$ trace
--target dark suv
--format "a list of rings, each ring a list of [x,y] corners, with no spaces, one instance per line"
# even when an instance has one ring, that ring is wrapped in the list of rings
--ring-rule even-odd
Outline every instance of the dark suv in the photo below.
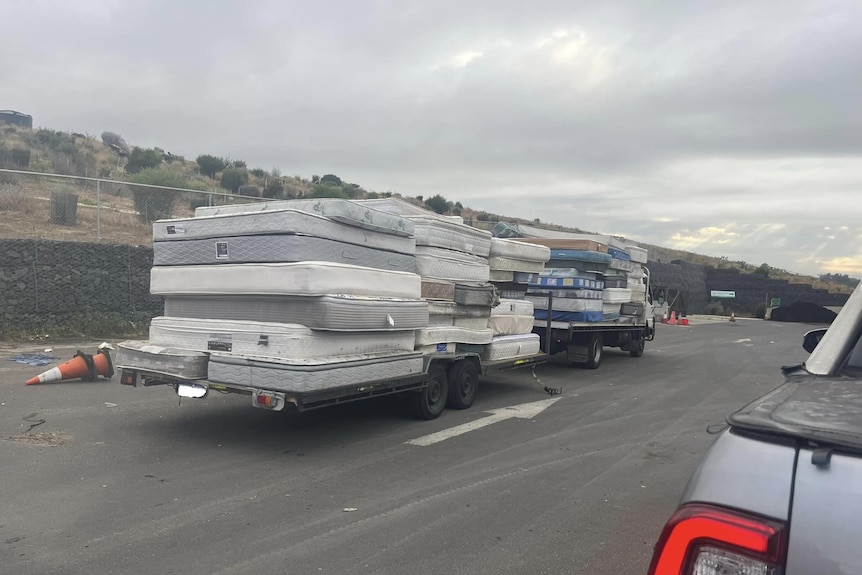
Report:
[[[729,416],[727,429],[722,432],[702,460],[685,488],[680,507],[667,523],[656,546],[649,571],[650,575],[719,575],[841,575],[862,573],[862,339],[862,288],[860,284],[829,328],[807,332],[802,346],[812,354],[803,365],[783,368],[786,383]]]

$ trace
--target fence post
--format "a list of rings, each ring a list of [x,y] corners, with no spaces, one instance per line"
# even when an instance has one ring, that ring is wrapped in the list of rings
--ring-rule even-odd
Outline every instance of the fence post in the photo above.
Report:
[[[99,241],[101,240],[100,217],[101,207],[100,188],[100,184],[101,180],[96,179],[97,204],[97,240]]]

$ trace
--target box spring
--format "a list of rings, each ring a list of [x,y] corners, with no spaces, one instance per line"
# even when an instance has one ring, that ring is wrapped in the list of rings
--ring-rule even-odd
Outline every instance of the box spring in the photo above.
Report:
[[[209,354],[155,345],[147,341],[126,341],[119,344],[114,363],[118,369],[137,369],[189,380],[207,379],[208,367]]]

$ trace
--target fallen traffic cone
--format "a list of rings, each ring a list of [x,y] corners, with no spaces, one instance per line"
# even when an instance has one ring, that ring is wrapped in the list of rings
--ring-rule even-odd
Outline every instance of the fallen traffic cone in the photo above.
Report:
[[[729,321],[732,322],[736,322],[735,315],[736,314],[732,312],[731,316]]]
[[[74,358],[37,376],[26,381],[26,385],[76,379],[81,379],[85,381],[94,381],[98,375],[110,379],[115,373],[108,349],[100,348],[95,355],[89,355],[78,351]]]
[[[668,324],[672,325],[676,325],[678,323],[675,310],[674,312],[673,310],[671,313],[670,319],[668,320]]]
[[[683,318],[679,320],[679,325],[688,326],[690,325],[688,318]]]

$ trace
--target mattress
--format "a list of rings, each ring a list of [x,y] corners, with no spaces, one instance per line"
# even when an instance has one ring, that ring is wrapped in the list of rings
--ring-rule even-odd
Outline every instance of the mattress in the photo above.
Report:
[[[533,306],[532,302],[518,299],[514,300],[505,299],[501,299],[499,304],[491,309],[491,316],[514,315],[533,315]]]
[[[560,311],[554,310],[551,315],[551,321],[570,322],[583,322],[594,323],[603,321],[603,315],[601,311],[592,311],[578,312]],[[543,310],[537,309],[534,314],[535,320],[547,320],[548,316],[547,310]]]
[[[646,276],[644,269],[639,266],[637,268],[631,271],[626,272],[629,277],[633,279],[644,279]]]
[[[567,288],[563,289],[552,289],[544,291],[537,289],[531,290],[528,295],[535,292],[538,294],[551,293],[554,299],[561,298],[597,299],[602,300],[602,291],[600,290]]]
[[[626,288],[606,288],[602,291],[603,297],[603,301],[607,303],[616,303],[616,304],[628,302],[630,301],[632,293],[630,289]]]
[[[489,328],[489,322],[490,316],[487,315],[483,317],[469,317],[465,316],[453,318],[453,326],[459,328],[471,330],[483,330]]]
[[[429,317],[428,326],[454,326],[454,317],[450,314],[430,314]]]
[[[550,260],[559,261],[566,261],[571,260],[593,264],[605,265],[606,266],[610,264],[613,258],[609,254],[595,251],[570,249],[552,249]]]
[[[241,355],[298,359],[333,356],[405,351],[412,351],[415,343],[415,334],[413,329],[383,332],[344,332],[312,330],[302,325],[264,322],[220,320],[174,317],[155,317],[150,324],[150,342],[159,345],[202,352],[221,352]]]
[[[603,234],[569,234],[570,238],[598,242],[606,246],[623,250],[627,247],[625,241],[617,237]]]
[[[531,284],[531,288],[535,286],[561,288],[571,288],[592,289],[601,290],[603,287],[603,282],[598,280],[592,280],[576,277],[565,277],[541,276],[536,284]]]
[[[550,249],[546,246],[500,238],[491,238],[490,254],[491,258],[497,257],[522,261],[537,262],[543,263],[550,259]]]
[[[421,298],[431,300],[454,301],[455,293],[455,285],[452,281],[436,280],[424,277],[421,281]]]
[[[593,280],[602,280],[604,275],[593,271],[588,271],[576,265],[576,262],[565,262],[566,265],[558,267],[549,267],[539,276],[564,277],[576,277]]]
[[[208,353],[203,353],[155,345],[147,341],[127,341],[119,343],[114,363],[118,369],[137,369],[190,380],[206,379],[208,374],[207,368],[209,357]]]
[[[477,305],[463,305],[452,302],[434,301],[436,302],[428,302],[429,315],[448,315],[454,317],[486,318],[490,316],[492,308],[487,305],[483,306]]]
[[[627,288],[629,284],[629,279],[625,276],[604,276],[604,289],[613,288]]]
[[[421,295],[421,278],[416,274],[335,263],[310,261],[306,262],[254,264],[229,264],[198,266],[164,266],[151,268],[151,294],[156,295],[306,295],[337,294],[418,299]]]
[[[315,199],[281,200],[224,206],[198,207],[195,211],[195,217],[227,215],[267,211],[292,210],[314,214],[342,224],[369,229],[388,234],[407,236],[414,235],[413,223],[402,217],[359,204],[350,200],[333,198]]]
[[[534,317],[532,313],[528,315],[500,315],[491,317],[488,325],[492,330],[495,336],[528,334],[532,332],[534,321]]]
[[[642,314],[644,310],[644,305],[641,301],[637,303],[625,303],[621,304],[620,311],[621,315],[633,316],[637,316]]]
[[[619,312],[610,312],[606,313],[603,313],[602,320],[603,321],[612,321],[620,319],[621,315]]]
[[[416,345],[429,345],[441,343],[453,342],[457,344],[489,344],[493,337],[493,333],[491,329],[487,328],[479,330],[474,330],[456,327],[433,327],[421,328],[416,331]]]
[[[490,360],[515,359],[519,357],[534,355],[540,352],[540,338],[537,334],[527,333],[529,334],[499,336],[495,337],[485,349],[483,356],[484,360]]]
[[[462,305],[471,306],[484,306],[491,307],[497,304],[499,298],[493,285],[488,284],[483,286],[456,285],[455,290],[454,301]]]
[[[646,264],[648,260],[648,251],[645,249],[637,246],[631,245],[627,245],[625,250],[629,255],[631,261],[637,263]]]
[[[598,277],[607,272],[608,267],[603,264],[583,262],[572,260],[550,260],[546,265],[546,269],[544,273],[549,269],[577,269],[582,272],[580,277],[591,277],[593,279],[601,279]]]
[[[180,241],[162,241],[153,243],[154,266],[199,265],[226,263],[271,263],[313,261],[333,262],[389,270],[416,273],[416,261],[414,256],[376,249],[317,237],[291,234],[242,236]]]
[[[629,254],[624,250],[614,247],[608,247],[608,253],[612,258],[619,259],[625,261],[630,261],[631,259]]]
[[[153,241],[202,239],[254,235],[284,234],[289,233],[312,236],[411,255],[415,252],[415,239],[411,236],[398,235],[390,233],[343,224],[321,216],[297,210],[268,210],[258,212],[230,214],[158,221],[153,224]]]
[[[333,295],[313,296],[238,296],[166,296],[165,301],[165,316],[194,318],[298,324],[314,329],[322,329],[336,331],[388,331],[419,328],[428,324],[428,303],[422,300]]]
[[[488,260],[489,267],[494,270],[514,271],[529,273],[539,273],[543,271],[545,267],[544,262],[522,260],[498,256],[491,256]]]
[[[414,225],[416,245],[449,249],[463,252],[486,258],[490,253],[491,233],[467,225],[431,216],[409,216]]]
[[[622,260],[617,258],[613,258],[607,266],[612,269],[621,270],[627,272],[632,272],[636,270],[639,266],[639,264],[630,261]]]
[[[532,282],[536,281],[540,274],[541,273],[536,273],[514,272],[512,281],[519,283],[523,283],[528,284]]]
[[[545,246],[551,249],[566,249],[587,250],[607,253],[608,246],[594,239],[562,238],[513,238],[513,241],[523,242],[532,244]]]
[[[417,273],[424,278],[437,279],[468,284],[472,283],[483,284],[487,283],[489,279],[489,265],[487,259],[466,253],[440,248],[424,246],[419,245],[416,249],[416,263]]]
[[[523,300],[527,294],[526,290],[499,290],[498,293],[499,297],[502,298],[514,300]]]
[[[299,361],[274,360],[266,361],[261,358],[211,355],[208,378],[211,382],[257,387],[265,389],[293,393],[320,391],[421,374],[424,362],[422,354],[414,351],[409,353],[345,356],[323,359]]]
[[[515,271],[510,271],[490,269],[489,277],[489,281],[494,282],[510,282],[514,280]]]
[[[446,343],[442,343],[427,345],[417,346],[414,351],[420,352],[424,355],[443,354],[455,353],[456,349],[456,344],[451,342]]]
[[[614,303],[604,302],[602,306],[602,312],[606,315],[611,313],[615,313],[619,315],[621,311],[621,303]]]
[[[579,312],[602,311],[603,301],[598,299],[560,298],[553,300],[552,306],[555,311]],[[533,304],[535,310],[547,310],[547,298],[528,295],[526,299]]]

